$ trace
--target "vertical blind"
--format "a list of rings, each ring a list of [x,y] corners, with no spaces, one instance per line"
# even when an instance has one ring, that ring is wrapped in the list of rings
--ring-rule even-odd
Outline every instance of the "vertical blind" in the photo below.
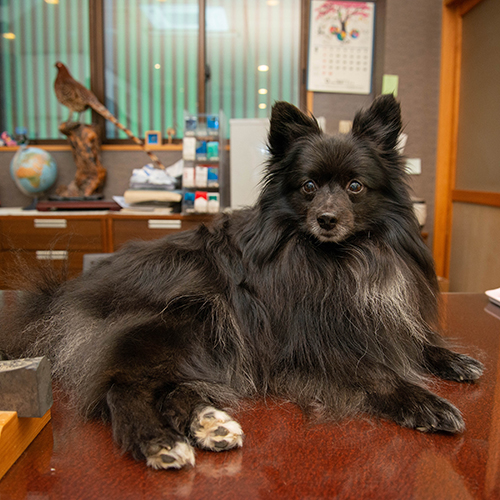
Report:
[[[183,137],[184,112],[197,113],[197,102],[199,14],[198,0],[104,0],[104,52],[105,106],[134,134],[144,138],[146,130],[159,130],[164,137],[168,128],[175,128],[175,137]],[[216,114],[222,109],[226,118],[251,118],[268,116],[274,100],[285,100],[299,104],[300,0],[206,0],[206,56],[211,75],[207,83],[207,113]],[[90,53],[89,34],[89,0],[50,0],[2,0],[0,4],[1,37],[0,42],[0,119],[2,127],[11,133],[18,127],[26,127],[30,139],[62,138],[58,131],[58,125],[68,117],[69,111],[56,101],[53,85],[56,74],[55,61],[65,62],[74,78],[90,88]],[[126,138],[125,134],[107,121],[106,137],[112,139]],[[90,123],[91,115],[88,110],[82,119]],[[16,38],[5,38],[5,33],[13,33]],[[264,65],[268,71],[258,71]]]
[[[143,138],[146,130],[158,130],[166,137],[166,128],[175,127],[177,137],[183,136],[184,110],[196,113],[197,103],[198,6],[198,0],[157,1],[145,0],[105,0],[104,5],[105,86],[106,106],[133,133]],[[108,138],[126,138],[125,134],[107,122],[106,134]]]
[[[273,102],[277,100],[284,100],[298,104],[300,87],[299,74],[300,42],[300,0],[243,0],[236,2],[229,0],[207,0],[207,60],[211,73],[207,86],[207,111],[214,114],[221,108],[227,118],[252,118],[268,116]],[[260,72],[258,68],[268,70]]]
[[[30,139],[52,139],[64,137],[58,131],[58,125],[68,117],[69,111],[57,102],[53,86],[57,71],[54,65],[58,61],[64,62],[69,68],[75,79],[88,87],[90,82],[89,17],[89,0],[67,0],[56,3],[48,3],[43,0],[16,0],[0,2],[1,35],[0,40],[0,95],[2,112],[1,120],[3,129],[12,134],[18,126],[26,128]],[[90,111],[84,118],[90,121]]]

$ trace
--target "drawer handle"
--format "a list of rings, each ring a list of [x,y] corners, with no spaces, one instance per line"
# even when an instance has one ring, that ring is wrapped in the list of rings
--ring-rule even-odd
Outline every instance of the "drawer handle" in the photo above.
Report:
[[[64,250],[40,250],[36,251],[36,258],[39,260],[67,260],[68,258],[68,251]]]
[[[148,228],[151,229],[181,229],[182,225],[182,221],[180,220],[167,220],[155,219],[152,219],[148,220]]]
[[[34,227],[37,228],[67,228],[67,220],[65,219],[34,219]]]

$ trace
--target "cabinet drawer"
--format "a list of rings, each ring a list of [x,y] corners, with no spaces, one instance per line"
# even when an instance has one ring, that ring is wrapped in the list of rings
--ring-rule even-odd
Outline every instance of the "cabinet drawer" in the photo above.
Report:
[[[33,218],[19,217],[2,220],[3,248],[31,250],[43,250],[47,249],[62,250],[72,249],[86,251],[94,251],[99,252],[103,250],[103,226],[101,220],[95,219],[76,219],[52,217],[48,218],[38,217]]]
[[[153,218],[149,219],[127,219],[121,220],[117,219],[113,220],[112,229],[114,251],[128,241],[140,239],[143,240],[150,240],[160,238],[169,234],[196,228],[200,225],[200,220],[190,221],[192,220],[170,219],[158,219]]]
[[[1,252],[2,269],[4,276],[4,281],[1,285],[6,289],[17,288],[16,283],[12,282],[12,277],[17,277],[20,264],[20,260],[24,268],[34,269],[38,267],[49,267],[62,272],[65,278],[72,278],[80,274],[83,268],[83,255],[88,252],[59,250],[47,251],[44,250],[40,251],[20,251],[22,252],[7,251]]]

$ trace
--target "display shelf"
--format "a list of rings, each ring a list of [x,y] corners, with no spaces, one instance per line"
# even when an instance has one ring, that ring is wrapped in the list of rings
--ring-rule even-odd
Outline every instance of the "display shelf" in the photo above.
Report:
[[[183,198],[182,203],[182,213],[186,214],[205,213],[216,213],[229,205],[227,153],[228,149],[223,128],[225,120],[221,110],[218,115],[210,114],[194,114],[185,113],[185,136],[183,140],[183,155],[184,165],[182,183]]]

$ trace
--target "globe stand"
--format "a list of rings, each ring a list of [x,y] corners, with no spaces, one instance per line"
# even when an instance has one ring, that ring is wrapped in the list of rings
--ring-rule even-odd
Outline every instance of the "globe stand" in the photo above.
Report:
[[[22,210],[36,210],[39,202],[39,198],[40,197],[36,196],[32,199],[32,202],[27,206],[22,208]]]

